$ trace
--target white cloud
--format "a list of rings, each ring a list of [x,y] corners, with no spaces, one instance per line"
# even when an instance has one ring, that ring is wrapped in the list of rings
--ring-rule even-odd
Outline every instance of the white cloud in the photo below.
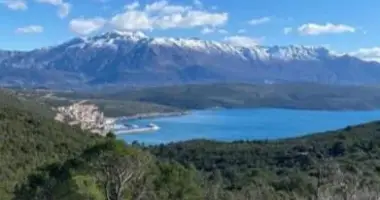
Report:
[[[367,61],[373,61],[380,62],[380,47],[374,47],[370,48],[362,48],[356,51],[348,53],[349,55],[354,56]]]
[[[283,29],[283,33],[287,35],[288,34],[292,32],[293,30],[293,28],[291,27],[286,27]]]
[[[128,10],[132,10],[137,9],[140,5],[138,1],[136,1],[132,3],[125,6],[126,9]]]
[[[90,19],[79,18],[77,19],[72,19],[69,24],[70,28],[70,30],[74,32],[75,33],[82,35],[87,35],[99,30],[105,25],[106,21],[105,19],[98,17]]]
[[[36,25],[28,25],[30,26],[21,27],[16,29],[15,32],[18,33],[24,34],[37,33],[42,33],[44,30],[42,26]]]
[[[271,18],[269,17],[260,17],[262,18],[252,19],[248,22],[250,25],[258,25],[270,22],[271,20]]]
[[[71,8],[71,4],[68,3],[63,1],[64,0],[35,0],[40,3],[50,4],[55,6],[58,7],[58,12],[57,12],[59,17],[61,18],[65,18],[70,12]]]
[[[330,34],[335,34],[349,32],[355,32],[356,30],[355,28],[347,25],[341,24],[335,24],[329,23],[323,24],[307,23],[309,24],[304,24],[299,27],[298,26],[298,31],[300,34],[307,35],[311,35]]]
[[[0,4],[3,4],[9,8],[9,9],[14,10],[25,10],[29,7],[27,7],[27,3],[23,0],[0,0]]]
[[[173,5],[169,4],[169,2],[165,0],[160,0],[162,1],[158,1],[151,4],[147,4],[145,7],[145,11],[149,13],[164,14],[172,14],[176,13],[183,12],[190,9],[192,7],[187,6],[177,5]]]
[[[147,5],[143,8],[138,9],[138,6],[127,6],[127,9],[122,13],[113,16],[110,22],[116,29],[123,30],[151,30],[157,28],[161,29],[184,28],[202,27],[207,26],[214,28],[215,27],[224,25],[228,19],[228,13],[222,12],[209,12],[205,10],[198,10],[190,6],[169,4],[168,1],[162,0]]]
[[[225,37],[224,39],[224,42],[235,46],[250,47],[252,47],[258,45],[261,39],[256,39],[249,37],[245,36],[241,36],[236,35],[234,36]]]
[[[116,29],[125,30],[151,30],[153,27],[153,22],[145,12],[132,10],[130,11],[126,11],[125,13],[119,14],[113,17],[112,18],[110,22]]]
[[[245,29],[244,29],[240,29],[236,32],[240,34],[247,32],[246,31]]]
[[[205,11],[191,10],[185,13],[177,13],[170,15],[164,16],[160,18],[156,21],[156,25],[161,28],[163,29],[174,28],[189,28],[208,25],[209,26],[214,26],[212,27],[218,26],[223,24],[227,21],[228,17],[228,13],[209,13]]]
[[[59,6],[58,14],[60,18],[65,18],[70,12],[71,8],[71,4],[67,3],[63,3],[63,4]]]

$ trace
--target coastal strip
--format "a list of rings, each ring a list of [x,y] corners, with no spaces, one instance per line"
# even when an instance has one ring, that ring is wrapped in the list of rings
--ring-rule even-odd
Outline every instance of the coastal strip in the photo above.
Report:
[[[97,105],[90,103],[86,100],[82,100],[72,104],[68,106],[61,106],[53,109],[56,113],[55,120],[68,124],[72,126],[77,125],[83,130],[87,130],[93,133],[105,136],[110,131],[114,132],[118,131],[115,126],[126,121],[132,120],[147,119],[162,117],[169,117],[180,116],[185,115],[189,113],[188,111],[176,112],[169,112],[165,113],[159,112],[147,113],[143,113],[115,118],[106,117]],[[145,127],[143,128],[124,130],[129,133],[136,132],[143,132],[147,131],[156,130],[160,127],[155,126],[151,127]]]
[[[180,111],[176,112],[160,112],[146,113],[142,113],[129,116],[124,116],[117,119],[121,120],[133,120],[148,119],[157,118],[170,117],[174,117],[186,115],[190,113],[190,111]]]

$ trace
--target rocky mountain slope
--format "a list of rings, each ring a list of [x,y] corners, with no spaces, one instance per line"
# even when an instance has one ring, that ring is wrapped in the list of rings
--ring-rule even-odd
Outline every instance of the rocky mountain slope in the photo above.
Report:
[[[322,83],[345,84],[375,84],[380,83],[380,63],[366,62],[357,58],[345,55],[337,55],[324,48],[318,47],[290,46],[278,46],[266,47],[262,46],[240,47],[213,41],[205,41],[197,39],[169,38],[153,38],[140,33],[110,32],[101,35],[83,38],[75,38],[59,45],[26,52],[20,52],[0,51],[0,84],[5,85],[60,87],[79,87],[110,84],[125,85],[157,85],[191,83],[220,82],[295,82],[304,81]]]

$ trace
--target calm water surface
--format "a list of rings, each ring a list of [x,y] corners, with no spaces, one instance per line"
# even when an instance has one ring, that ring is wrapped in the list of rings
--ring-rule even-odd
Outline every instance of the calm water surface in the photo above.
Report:
[[[240,140],[275,139],[293,137],[318,132],[343,128],[347,126],[376,120],[380,120],[380,111],[318,111],[298,110],[276,109],[232,109],[230,110],[217,110],[195,111],[188,115],[177,117],[158,118],[133,121],[134,124],[143,125],[153,123],[161,127],[159,131],[147,133],[142,133],[127,135],[118,135],[118,137],[128,142],[137,141],[148,144],[155,144],[173,142],[194,139],[210,139],[226,141]]]

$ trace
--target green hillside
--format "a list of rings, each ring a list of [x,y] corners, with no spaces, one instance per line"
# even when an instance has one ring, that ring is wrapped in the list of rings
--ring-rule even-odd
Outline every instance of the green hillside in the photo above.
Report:
[[[0,119],[0,181],[0,195],[1,199],[5,199],[11,194],[15,184],[25,179],[27,175],[36,170],[39,166],[64,160],[77,154],[89,146],[94,144],[98,139],[92,135],[83,132],[77,128],[73,128],[63,124],[56,122],[50,118],[46,117],[45,114],[50,114],[50,110],[44,110],[46,107],[37,103],[21,100],[16,97],[6,92],[1,94]]]
[[[12,90],[6,89],[1,89],[0,87],[0,107],[2,108],[9,107],[16,108],[20,110],[27,111],[35,113],[37,113],[40,115],[51,118],[54,116],[54,112],[52,111],[50,106],[41,102],[35,101],[35,99],[28,96],[23,95],[19,95],[18,92],[16,92]]]
[[[380,198],[380,122],[374,122],[334,131],[285,140],[271,141],[246,141],[224,142],[198,140],[147,147],[135,143],[130,145],[118,140],[111,134],[104,138],[98,137],[69,126],[54,121],[45,114],[50,112],[44,104],[37,103],[27,98],[22,99],[10,91],[2,93],[4,103],[0,108],[0,179],[0,199],[9,200],[170,200],[257,200],[310,199],[317,200],[332,199],[337,200],[376,199]]]
[[[318,184],[334,187],[336,173],[342,173],[339,178],[349,182],[352,190],[368,189],[367,186],[379,192],[380,186],[380,122],[373,122],[353,127],[347,127],[341,130],[322,133],[292,139],[273,141],[248,141],[222,142],[199,140],[149,147],[152,153],[162,159],[174,160],[182,164],[193,163],[198,170],[212,174],[216,171],[220,173],[224,187],[230,190],[241,190],[252,184],[262,184],[274,189],[278,192],[303,194],[308,195],[315,193]]]

